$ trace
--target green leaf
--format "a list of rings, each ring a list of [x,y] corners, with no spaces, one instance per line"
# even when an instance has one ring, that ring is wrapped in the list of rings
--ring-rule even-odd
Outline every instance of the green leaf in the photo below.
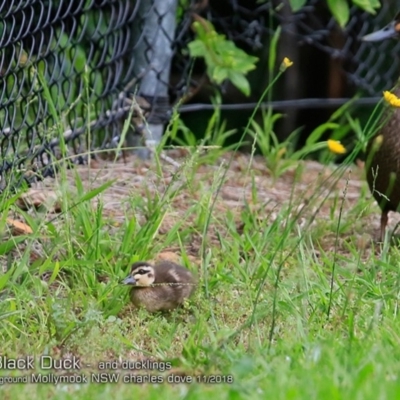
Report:
[[[1,207],[1,211],[8,210],[9,207],[16,202],[17,199],[20,198],[23,191],[16,193],[15,195],[7,199],[2,199]],[[5,222],[5,217],[4,220]]]
[[[12,238],[0,244],[0,255],[2,255],[6,254],[16,246],[16,244],[17,244],[25,240],[26,240],[27,236],[23,235],[19,236],[13,237]]]
[[[339,25],[343,28],[347,23],[349,19],[350,13],[350,11],[349,6],[347,0],[328,0],[328,4],[329,8]]]
[[[224,80],[228,78],[229,70],[227,68],[219,66],[215,66],[215,67],[212,74],[212,80],[213,80],[218,84],[222,83]]]
[[[206,48],[203,42],[199,40],[194,40],[188,44],[188,47],[190,54],[191,57],[204,57],[206,53]]]
[[[352,99],[345,103],[340,107],[330,116],[329,121],[333,122],[343,116],[347,111],[354,103],[357,98],[359,98],[359,96],[357,95],[352,98]]]
[[[309,136],[306,141],[306,146],[316,143],[324,133],[328,130],[332,129],[336,129],[340,126],[338,125],[340,124],[329,122],[322,124],[313,130],[311,134]]]
[[[5,274],[1,274],[0,277],[0,290],[3,290],[4,286],[5,287],[9,280],[11,276],[14,271],[13,268],[10,268]]]
[[[79,202],[84,202],[93,198],[99,194],[100,193],[104,191],[112,185],[115,181],[116,180],[112,180],[92,190],[84,195],[80,198]]]
[[[216,32],[214,27],[209,21],[201,18],[191,25],[196,33],[196,39],[188,44],[189,53],[193,57],[200,57],[204,58],[207,70],[207,74],[213,82],[219,84],[228,79],[232,80],[232,83],[247,95],[250,93],[250,87],[248,82],[244,75],[255,68],[255,64],[258,60],[258,58],[247,54],[246,52],[236,46],[235,43],[229,40],[223,35]]]
[[[281,31],[281,27],[279,26],[276,30],[271,40],[270,45],[269,54],[269,58],[268,69],[270,74],[272,74],[274,69],[275,65],[277,50],[277,46]]]
[[[238,57],[235,53],[235,61],[233,66],[236,71],[241,71],[239,72],[245,73],[255,69],[255,64],[258,60],[258,58],[253,56],[250,56],[244,53],[243,57]]]
[[[289,0],[292,11],[295,12],[299,11],[306,3],[307,0]]]
[[[379,0],[352,0],[352,1],[355,5],[368,12],[372,14],[376,14],[376,9],[380,8],[380,5]]]
[[[0,314],[0,320],[7,318],[13,315],[19,314],[23,311],[20,310],[16,310],[18,311],[5,312],[7,313]]]
[[[250,86],[248,81],[245,76],[241,73],[240,72],[230,71],[229,74],[229,78],[234,86],[238,88],[241,92],[247,96],[251,95],[250,94]]]
[[[60,265],[59,261],[56,261],[54,265],[54,268],[51,276],[49,280],[49,284],[53,283],[57,277],[60,270]]]
[[[351,126],[349,124],[345,124],[343,125],[339,125],[334,131],[330,139],[339,140],[339,141],[346,137],[351,130]]]

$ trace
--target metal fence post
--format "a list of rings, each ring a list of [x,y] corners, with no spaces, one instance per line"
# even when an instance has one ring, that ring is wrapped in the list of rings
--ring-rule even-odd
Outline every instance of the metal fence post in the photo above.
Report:
[[[140,23],[135,27],[138,42],[134,53],[135,61],[135,68],[134,72],[136,76],[143,76],[137,95],[146,99],[151,104],[151,110],[141,133],[142,139],[146,144],[146,148],[139,149],[138,154],[143,158],[150,157],[148,148],[160,142],[164,127],[169,115],[169,102],[168,91],[171,63],[173,55],[172,47],[174,40],[176,25],[176,16],[178,0],[142,0],[138,11]],[[132,143],[128,137],[128,145],[138,145],[139,138],[137,134]]]

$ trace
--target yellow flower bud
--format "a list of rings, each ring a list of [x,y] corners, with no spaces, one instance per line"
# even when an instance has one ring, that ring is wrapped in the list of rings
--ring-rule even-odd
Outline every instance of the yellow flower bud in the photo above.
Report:
[[[336,154],[342,154],[346,153],[346,149],[345,148],[339,141],[330,139],[327,141],[327,145],[330,151]]]
[[[289,58],[285,57],[282,62],[281,66],[280,67],[280,71],[283,72],[288,68],[293,65],[293,63]]]

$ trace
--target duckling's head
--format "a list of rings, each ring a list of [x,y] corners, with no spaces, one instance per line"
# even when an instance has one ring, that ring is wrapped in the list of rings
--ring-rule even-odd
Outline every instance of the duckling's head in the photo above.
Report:
[[[153,284],[155,280],[155,274],[153,266],[151,264],[144,262],[137,262],[132,265],[130,274],[122,283],[127,285],[142,286],[149,286]]]
[[[399,39],[400,39],[400,12],[399,12],[394,19],[394,20],[387,25],[383,28],[377,31],[367,35],[363,37],[362,38],[363,41],[369,41],[373,42],[377,41],[381,41],[392,38]]]

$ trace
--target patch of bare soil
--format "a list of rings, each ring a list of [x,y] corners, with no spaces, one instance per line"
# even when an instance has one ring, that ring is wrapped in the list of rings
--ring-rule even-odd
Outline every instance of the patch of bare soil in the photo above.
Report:
[[[361,242],[360,246],[369,248],[379,229],[379,210],[371,196],[363,177],[363,170],[355,164],[347,167],[325,166],[313,161],[301,161],[275,179],[271,174],[262,156],[251,157],[243,154],[226,154],[212,165],[190,165],[188,157],[178,150],[172,150],[165,153],[175,162],[162,160],[159,165],[154,161],[143,161],[134,156],[115,162],[92,160],[90,165],[80,166],[67,172],[70,192],[76,192],[75,176],[77,172],[87,192],[109,181],[113,181],[113,185],[100,195],[104,216],[114,222],[110,226],[119,226],[131,213],[142,223],[147,217],[143,208],[132,206],[132,199],[139,196],[148,201],[157,198],[161,200],[166,193],[173,193],[171,200],[166,203],[166,214],[158,233],[164,234],[177,223],[196,224],[197,216],[187,210],[200,201],[206,212],[212,208],[212,217],[208,240],[217,241],[217,234],[225,235],[227,227],[226,221],[228,213],[233,217],[238,233],[243,229],[242,212],[246,206],[253,211],[257,219],[267,219],[273,222],[284,209],[304,229],[310,229],[324,221],[331,222],[337,220],[341,212],[341,221],[354,223],[354,228],[347,230],[344,236],[352,236]],[[55,213],[61,209],[60,204],[64,201],[56,196],[60,193],[57,179],[46,179],[35,184],[19,201],[20,206],[28,209],[37,207],[43,204]],[[195,259],[198,255],[203,233],[199,231],[188,251]],[[326,232],[325,247],[333,246],[335,239],[335,231]],[[165,250],[174,253],[179,249],[170,248]],[[390,225],[395,225],[400,218],[396,217]],[[361,202],[360,197],[368,197],[368,201]],[[55,217],[49,212],[46,217],[50,219]],[[369,210],[372,205],[376,213]],[[19,218],[10,214],[10,218]]]

